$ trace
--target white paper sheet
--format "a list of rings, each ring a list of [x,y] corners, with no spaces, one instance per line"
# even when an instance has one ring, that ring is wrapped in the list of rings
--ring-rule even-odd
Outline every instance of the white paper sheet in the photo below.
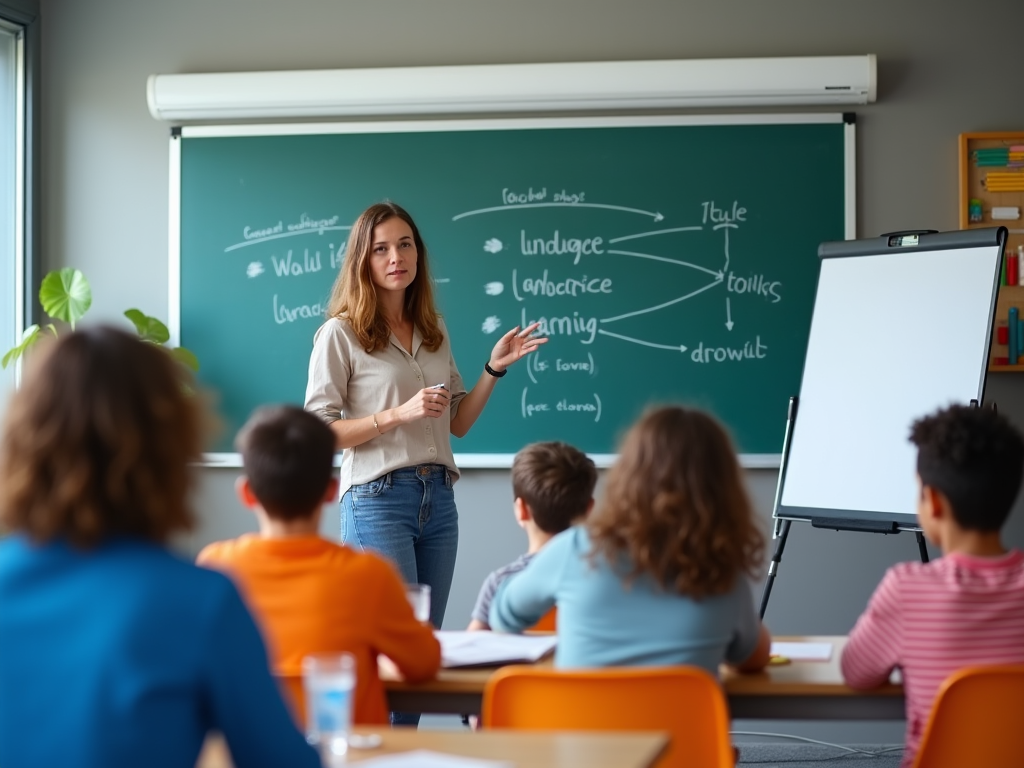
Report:
[[[518,662],[536,662],[555,649],[556,635],[517,635],[486,631],[436,631],[435,635],[441,644],[442,652],[442,666],[447,668],[471,666],[484,666]]]
[[[833,647],[831,643],[825,642],[771,642],[771,654],[787,657],[791,660],[828,661],[831,657]]]
[[[358,765],[365,768],[514,768],[515,764],[511,762],[471,758],[426,750],[416,750],[360,761]]]

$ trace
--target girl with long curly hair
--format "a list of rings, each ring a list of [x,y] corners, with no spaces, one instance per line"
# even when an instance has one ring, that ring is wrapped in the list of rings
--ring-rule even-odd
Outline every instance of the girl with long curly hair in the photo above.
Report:
[[[555,665],[562,668],[695,664],[716,675],[720,663],[729,662],[745,672],[760,669],[769,661],[770,637],[759,621],[746,577],[757,575],[763,556],[764,538],[747,495],[733,446],[722,427],[704,412],[680,407],[663,407],[646,413],[625,436],[618,460],[608,474],[603,500],[585,523],[563,533],[547,544],[523,572],[503,583],[491,606],[491,628],[506,631],[523,631],[558,604],[558,642]]]

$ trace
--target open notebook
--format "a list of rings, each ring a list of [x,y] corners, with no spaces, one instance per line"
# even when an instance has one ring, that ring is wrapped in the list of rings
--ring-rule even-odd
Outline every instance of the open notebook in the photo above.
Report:
[[[523,635],[507,634],[489,631],[436,631],[435,635],[441,644],[442,654],[442,666],[446,668],[481,666],[495,666],[500,664],[536,662],[554,650],[557,639],[555,635]]]

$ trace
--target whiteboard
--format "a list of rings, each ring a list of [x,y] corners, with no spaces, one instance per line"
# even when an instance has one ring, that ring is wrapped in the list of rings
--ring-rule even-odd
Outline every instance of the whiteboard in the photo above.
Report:
[[[916,448],[908,440],[911,422],[947,404],[982,400],[1005,229],[927,235],[915,239],[887,238],[822,245],[821,263],[798,405],[781,474],[776,517],[791,519],[825,518],[892,522],[899,528],[916,528]]]

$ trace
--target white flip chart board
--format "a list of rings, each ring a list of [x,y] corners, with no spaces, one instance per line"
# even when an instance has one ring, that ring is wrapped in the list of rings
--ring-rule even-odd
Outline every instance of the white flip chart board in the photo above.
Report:
[[[875,521],[898,528],[916,528],[916,448],[907,440],[912,421],[949,403],[982,402],[1005,229],[993,229],[829,243],[820,248],[821,265],[798,404],[783,464],[775,517],[786,519]]]

